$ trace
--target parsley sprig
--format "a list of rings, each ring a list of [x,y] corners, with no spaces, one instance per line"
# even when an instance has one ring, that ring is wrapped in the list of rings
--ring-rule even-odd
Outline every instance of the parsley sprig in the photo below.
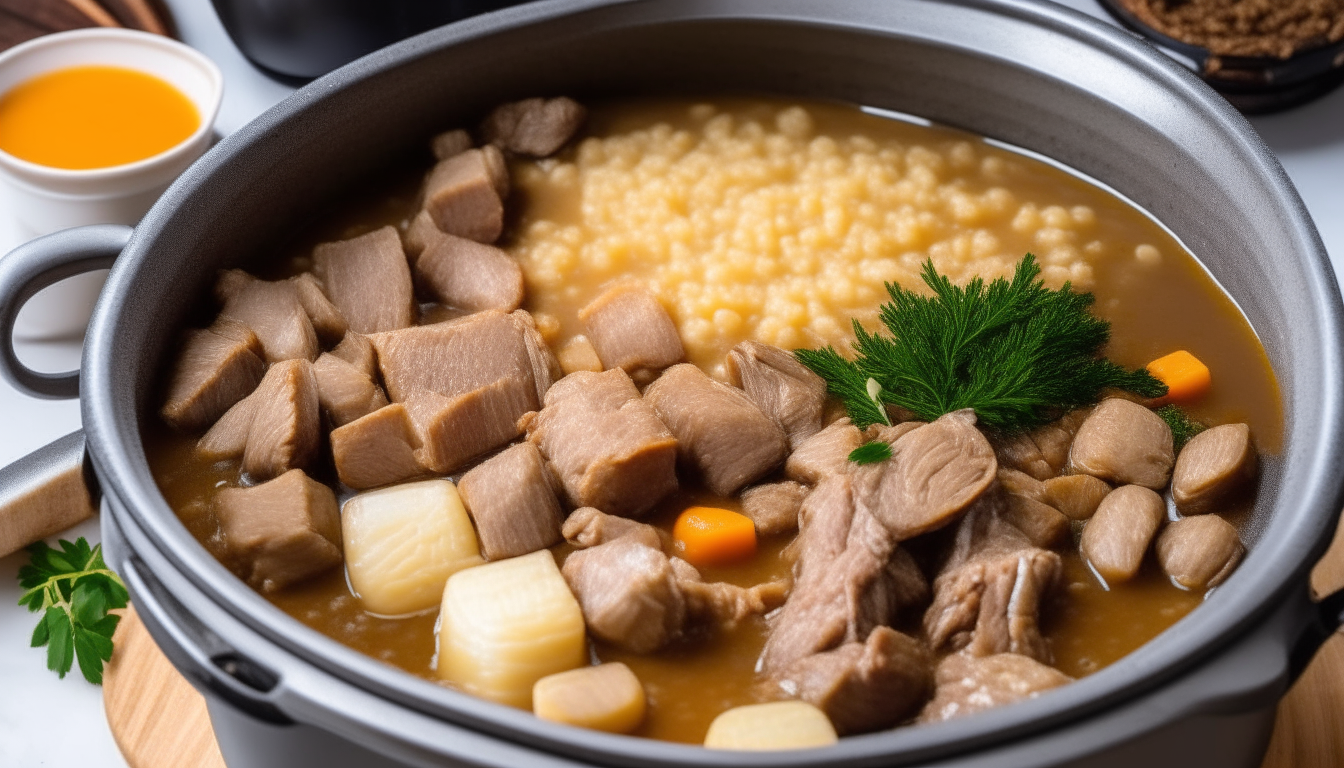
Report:
[[[1012,280],[997,278],[987,285],[976,277],[961,288],[936,271],[931,259],[923,265],[922,278],[933,294],[927,297],[888,282],[889,300],[878,313],[887,334],[868,332],[854,321],[856,359],[849,361],[832,347],[794,352],[800,361],[827,381],[828,390],[843,401],[853,422],[860,427],[887,421],[883,403],[899,406],[927,421],[963,408],[973,408],[983,426],[1003,432],[1023,431],[1051,421],[1061,410],[1095,403],[1104,387],[1127,390],[1149,398],[1166,394],[1166,386],[1143,369],[1130,371],[1098,355],[1109,339],[1110,323],[1091,314],[1092,293],[1074,293],[1068,284],[1056,291],[1047,290],[1037,278],[1041,270],[1030,253],[1017,264]]]
[[[28,547],[31,562],[19,569],[20,586],[26,590],[18,602],[33,612],[43,612],[32,638],[31,647],[47,646],[47,666],[62,678],[70,671],[76,658],[81,672],[90,683],[101,684],[104,662],[110,660],[113,648],[112,635],[121,617],[107,611],[127,607],[128,594],[120,578],[104,564],[100,545],[92,546],[82,536],[74,542],[59,540],[59,551],[41,541]]]

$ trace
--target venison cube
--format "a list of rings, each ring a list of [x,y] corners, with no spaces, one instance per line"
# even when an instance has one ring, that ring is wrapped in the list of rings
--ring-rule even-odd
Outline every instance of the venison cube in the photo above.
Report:
[[[587,665],[588,654],[583,613],[547,549],[524,556],[490,563],[457,572],[446,581],[441,605],[437,670],[440,678],[471,694],[516,707],[531,708],[533,687],[544,677]]]
[[[675,325],[664,307],[652,293],[643,287],[624,284],[613,286],[581,309],[578,316],[604,368],[622,368],[637,382],[642,384],[652,380],[660,371],[684,359],[685,353]]]
[[[1200,514],[1212,511],[1249,485],[1255,476],[1257,460],[1248,425],[1237,423],[1213,427],[1193,437],[1185,446],[1177,458],[1171,486],[1173,499],[1178,510],[1185,515]]]
[[[732,495],[746,484],[758,479],[782,463],[788,451],[787,439],[783,431],[772,421],[740,390],[713,380],[693,364],[679,364],[667,370],[645,392],[645,398],[678,441],[680,456],[699,472],[712,492],[719,495]]]
[[[1139,486],[1129,485],[1116,489],[1107,495],[1083,531],[1080,544],[1082,554],[1107,584],[1119,584],[1132,578],[1137,572],[1154,536],[1165,517],[1165,503],[1155,491]]]
[[[427,177],[424,190],[425,209],[440,232],[484,243],[494,243],[502,233],[504,212],[503,201],[508,196],[508,176],[504,158],[496,147],[489,146],[479,149],[470,149],[437,163]]]
[[[783,750],[825,746],[835,743],[838,739],[836,732],[826,715],[816,707],[803,701],[779,701],[760,704],[740,706],[724,711],[711,722],[703,746],[712,749],[737,750]]]
[[[240,577],[253,586],[267,592],[275,592],[291,584],[325,571],[341,562],[341,521],[334,493],[325,485],[308,478],[302,470],[293,469],[268,482],[246,488],[223,488],[215,497],[216,512],[227,548],[226,557]]]
[[[360,371],[356,366],[330,353],[323,353],[312,366],[316,385],[319,404],[333,426],[340,427],[380,409],[388,404],[382,391],[369,376]]]
[[[1104,401],[1093,410],[1078,430],[1069,453],[1069,460],[1074,471],[1091,475],[1112,483],[1140,485],[1155,490],[1163,489],[1170,479],[1174,458],[1173,437],[1167,424],[1150,409],[1128,400],[1112,398]]]
[[[537,158],[546,157],[558,151],[576,133],[586,116],[585,108],[570,98],[559,97],[550,99],[534,98],[503,104],[495,108],[482,123],[480,133],[486,141],[508,151]]]
[[[217,320],[209,329],[189,331],[175,362],[166,400],[160,412],[163,420],[176,430],[192,431],[214,424],[227,410],[254,390],[263,377],[265,365],[262,359],[263,350],[257,337],[247,326],[227,320]]]
[[[242,470],[256,480],[266,480],[278,476],[292,469],[308,467],[317,456],[320,440],[320,425],[317,390],[311,362],[301,359],[292,359],[272,365],[255,392],[248,399],[254,408],[243,453]]]
[[[1156,548],[1158,559],[1165,572],[1181,586],[1196,590],[1217,586],[1229,576],[1239,563],[1245,551],[1235,527],[1216,515],[1196,515],[1170,523],[1158,538]]]
[[[494,456],[467,472],[460,480],[459,489],[477,529],[485,556],[492,561],[527,554],[561,542],[562,511],[540,452],[532,443],[520,443]]]
[[[785,476],[792,480],[815,486],[829,476],[846,472],[849,466],[848,457],[853,450],[861,446],[864,441],[863,433],[845,417],[832,423],[811,437],[801,442],[788,457],[785,464]]]
[[[742,513],[753,521],[758,535],[767,536],[792,533],[798,530],[798,519],[803,500],[810,490],[794,480],[755,486],[747,489],[741,495]]]
[[[331,301],[345,318],[350,329],[364,335],[410,327],[415,321],[415,307],[410,272],[400,239],[393,227],[387,226],[364,235],[348,240],[320,244],[312,251],[316,272],[322,278]]]
[[[542,678],[534,686],[532,698],[534,715],[542,719],[612,733],[629,733],[639,726],[646,713],[646,698],[642,683],[624,663],[614,662],[571,670]]]
[[[805,440],[821,430],[827,392],[826,382],[783,349],[754,341],[743,341],[733,348],[727,356],[727,370],[731,384],[742,388],[753,402],[786,432],[791,449],[795,449]]]
[[[472,312],[490,309],[511,312],[522,304],[524,290],[523,275],[518,261],[500,249],[464,238],[445,234],[438,237],[425,248],[416,261],[415,268],[418,283],[440,303]]]
[[[1090,475],[1067,475],[1043,481],[1044,495],[1042,500],[1054,507],[1069,518],[1076,521],[1087,520],[1093,516],[1104,499],[1111,491],[1111,487],[1104,481]]]
[[[332,431],[330,437],[333,457],[340,482],[353,489],[360,490],[406,481],[424,473],[415,453],[420,446],[410,419],[402,404],[390,404]]]
[[[345,541],[347,573],[351,587],[360,598],[366,610],[384,616],[404,615],[432,609],[440,600],[449,577],[461,570],[482,564],[477,539],[457,491],[449,480],[433,479],[358,494],[345,503],[340,523]]]
[[[216,294],[222,298],[223,305],[219,317],[241,323],[253,331],[260,342],[266,362],[275,363],[291,359],[314,360],[319,352],[317,335],[301,299],[298,286],[291,280],[272,282],[259,280],[239,270],[229,270],[221,273],[216,285]]]

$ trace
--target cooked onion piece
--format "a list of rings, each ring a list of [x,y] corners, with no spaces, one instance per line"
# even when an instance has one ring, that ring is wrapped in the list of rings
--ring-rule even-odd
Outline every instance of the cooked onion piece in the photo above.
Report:
[[[780,750],[824,746],[837,742],[836,732],[825,714],[815,706],[801,701],[782,701],[762,704],[742,706],[724,711],[710,724],[703,746],[718,749],[745,750]]]
[[[542,678],[533,687],[533,711],[541,719],[613,733],[628,733],[638,727],[645,715],[646,699],[643,685],[625,663],[613,662],[559,673]]]

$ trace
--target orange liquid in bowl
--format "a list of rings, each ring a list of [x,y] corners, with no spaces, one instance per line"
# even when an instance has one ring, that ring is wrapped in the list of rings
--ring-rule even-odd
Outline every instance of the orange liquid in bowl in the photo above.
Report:
[[[196,106],[175,87],[154,76],[136,70],[110,66],[78,66],[52,72],[30,79],[0,96],[0,150],[27,161],[54,168],[77,170],[111,167],[136,162],[164,152],[192,136],[202,121]]]

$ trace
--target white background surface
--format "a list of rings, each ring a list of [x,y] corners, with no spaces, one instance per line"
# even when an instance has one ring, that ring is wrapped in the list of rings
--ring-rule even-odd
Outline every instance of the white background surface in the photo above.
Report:
[[[0,768],[48,766],[55,768],[125,767],[107,728],[101,701],[101,689],[84,682],[76,670],[63,681],[45,669],[44,650],[27,648],[35,617],[15,605],[19,595],[15,575],[26,554],[0,558]],[[1344,259],[1344,91],[1342,87],[1319,101],[1280,115],[1254,118],[1252,122],[1280,158],[1314,218],[1339,273]],[[216,127],[222,135],[232,132],[289,93],[290,89],[267,79],[249,66],[226,36],[207,0],[166,0],[175,15],[182,39],[210,56],[225,73],[225,97]],[[79,408],[75,401],[54,402],[29,399],[0,380],[0,465],[6,464],[79,427]],[[19,353],[41,370],[59,370],[77,367],[80,349],[77,340],[57,343],[20,345]],[[18,245],[0,199],[0,253]],[[1095,0],[1063,0],[1064,4],[1104,18]],[[65,535],[97,539],[97,521],[92,521]]]

